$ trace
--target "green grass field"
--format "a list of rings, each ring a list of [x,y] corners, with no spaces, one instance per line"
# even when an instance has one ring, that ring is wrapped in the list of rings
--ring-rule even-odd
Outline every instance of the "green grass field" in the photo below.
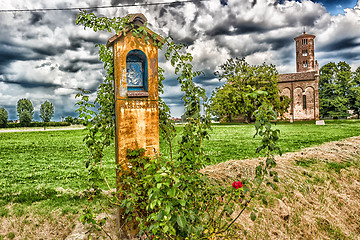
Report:
[[[294,124],[284,123],[280,123],[273,127],[280,130],[280,139],[278,143],[283,153],[288,152],[292,152],[300,149],[317,145],[326,142],[334,141],[354,136],[360,136],[360,120],[354,120],[350,121],[342,120],[328,120],[324,126],[318,126],[313,122],[295,122]],[[211,139],[205,143],[205,147],[212,158],[210,165],[233,159],[243,159],[257,157],[262,154],[255,154],[255,151],[260,142],[260,137],[252,138],[255,133],[254,126],[241,124],[235,125],[223,125],[219,124],[213,126],[213,131]]]
[[[54,209],[60,209],[63,213],[76,211],[80,205],[86,203],[86,199],[81,199],[78,193],[87,188],[87,172],[85,168],[85,162],[88,157],[86,148],[81,140],[85,134],[83,130],[74,130],[70,131],[52,131],[0,133],[0,209],[10,203],[19,206],[30,206],[44,212]],[[360,120],[350,121],[326,121],[326,126],[317,126],[312,122],[306,122],[291,124],[282,123],[275,126],[281,131],[279,144],[283,152],[295,151],[307,147],[323,143],[360,135]],[[233,159],[242,159],[256,157],[255,150],[259,144],[260,138],[253,138],[254,132],[254,126],[241,124],[233,125],[224,125],[218,124],[213,126],[211,138],[204,143],[205,149],[211,158],[211,162],[205,164],[213,164]],[[106,152],[103,162],[111,187],[115,187],[114,143]],[[167,156],[167,149],[161,140],[161,151]],[[181,132],[182,127],[178,126],[176,131]],[[62,193],[59,188],[69,190]],[[7,213],[0,211],[0,217]]]
[[[71,212],[76,213],[81,204],[86,204],[86,198],[80,198],[79,192],[87,188],[86,180],[87,178],[84,162],[87,158],[87,151],[82,142],[84,134],[83,130],[74,130],[70,131],[51,131],[0,133],[0,209],[10,203],[18,215],[25,214],[25,208],[29,211],[34,211],[45,215],[58,208],[63,213]],[[106,165],[109,170],[114,166],[112,159],[110,149],[106,156]],[[0,217],[8,212],[0,212]],[[60,191],[60,188],[70,190],[68,191]],[[114,178],[112,171],[109,175]]]

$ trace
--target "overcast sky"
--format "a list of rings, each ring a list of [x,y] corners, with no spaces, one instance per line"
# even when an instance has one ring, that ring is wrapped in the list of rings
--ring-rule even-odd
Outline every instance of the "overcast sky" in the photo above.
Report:
[[[345,61],[351,65],[354,71],[360,64],[360,0],[333,1],[329,0],[319,1],[235,0],[220,0],[198,1],[192,3],[99,9],[93,12],[99,16],[112,17],[141,12],[147,17],[149,27],[154,31],[164,36],[170,35],[178,42],[186,43],[194,57],[195,69],[203,71],[205,75],[194,81],[204,87],[209,95],[214,88],[223,84],[216,79],[213,74],[217,67],[231,57],[245,57],[250,64],[275,64],[280,73],[295,72],[295,46],[293,38],[303,33],[304,27],[307,33],[316,35],[315,44],[315,56],[321,66],[331,61],[336,62]],[[47,100],[55,105],[55,117],[51,120],[60,121],[62,116],[77,116],[75,109],[77,87],[95,91],[103,78],[102,64],[98,59],[98,51],[94,44],[105,43],[113,34],[106,32],[100,33],[74,25],[78,10],[68,11],[6,12],[0,12],[0,107],[4,107],[9,112],[9,119],[17,119],[16,108],[17,101],[22,98],[27,98],[32,101],[35,109],[34,119],[40,121],[39,114],[40,105]],[[44,1],[0,0],[0,10],[18,9],[65,8],[73,7],[118,6],[135,2],[128,0],[112,0],[96,1],[62,0]],[[180,116],[183,111],[180,90],[169,63],[165,63],[164,57],[159,56],[159,64],[167,70],[164,99],[171,108],[173,116]],[[137,0],[136,3],[150,2],[155,3],[168,2],[172,0]]]

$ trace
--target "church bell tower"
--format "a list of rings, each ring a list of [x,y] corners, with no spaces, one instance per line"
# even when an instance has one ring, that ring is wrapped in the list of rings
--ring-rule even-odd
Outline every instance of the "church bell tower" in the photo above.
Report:
[[[316,69],[316,64],[314,52],[315,39],[315,35],[311,35],[304,32],[303,34],[299,36],[294,38],[296,46],[296,72],[302,72],[315,71]]]

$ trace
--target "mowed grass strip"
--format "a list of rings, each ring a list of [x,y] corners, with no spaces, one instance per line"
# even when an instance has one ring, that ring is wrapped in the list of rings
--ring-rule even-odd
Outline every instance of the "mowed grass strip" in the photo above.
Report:
[[[0,208],[10,202],[29,205],[35,202],[47,204],[56,208],[66,208],[65,201],[73,201],[75,205],[78,198],[78,193],[88,188],[88,172],[85,168],[85,163],[88,158],[88,152],[82,140],[85,134],[84,130],[75,130],[71,131],[52,131],[0,133]],[[281,130],[279,144],[284,153],[323,143],[360,135],[360,120],[350,121],[326,121],[326,126],[317,126],[312,122],[302,122],[293,124],[279,123],[275,127]],[[258,157],[255,151],[260,143],[260,137],[252,138],[255,132],[253,124],[222,125],[218,124],[213,126],[210,139],[204,142],[204,146],[211,159],[206,165],[214,164],[232,159],[242,159]],[[114,144],[106,150],[103,160],[106,175],[111,187],[115,187],[115,163]],[[161,151],[165,157],[169,156],[168,149],[161,139]],[[64,193],[58,192],[59,187],[68,191]],[[182,126],[177,126],[178,133],[182,132]],[[181,137],[177,137],[173,143],[177,143]]]
[[[318,145],[327,142],[335,141],[346,138],[360,135],[360,120],[327,120],[325,125],[315,125],[315,121],[294,122],[293,124],[280,122],[273,126],[276,129],[280,129],[280,137],[278,144],[283,153],[296,151],[305,148]],[[211,158],[211,162],[206,164],[209,165],[214,164],[234,159],[244,159],[258,157],[263,155],[254,153],[261,142],[261,138],[257,135],[254,139],[255,130],[253,124],[235,124],[231,125],[227,124],[215,124],[209,140],[204,143],[206,149]]]
[[[86,133],[82,130],[73,130],[71,131],[50,131],[28,132],[14,132],[8,133],[0,132],[0,208],[11,202],[17,204],[30,205],[36,202],[39,209],[58,208],[66,211],[69,206],[83,204],[79,201],[82,191],[88,188],[88,172],[85,167],[85,162],[88,158],[88,154],[87,149],[83,142],[83,138]],[[103,160],[105,171],[113,185],[115,178],[114,147],[106,149],[106,155]]]

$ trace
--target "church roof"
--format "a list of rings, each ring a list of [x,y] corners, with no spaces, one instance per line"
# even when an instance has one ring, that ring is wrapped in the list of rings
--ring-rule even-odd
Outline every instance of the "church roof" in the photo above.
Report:
[[[278,82],[280,83],[284,82],[288,82],[305,81],[314,80],[317,73],[316,71],[308,71],[306,72],[289,73],[285,74],[279,74],[279,77]]]
[[[306,38],[314,38],[317,36],[309,34],[308,34],[304,32],[303,34],[294,38],[294,40],[296,40]]]

